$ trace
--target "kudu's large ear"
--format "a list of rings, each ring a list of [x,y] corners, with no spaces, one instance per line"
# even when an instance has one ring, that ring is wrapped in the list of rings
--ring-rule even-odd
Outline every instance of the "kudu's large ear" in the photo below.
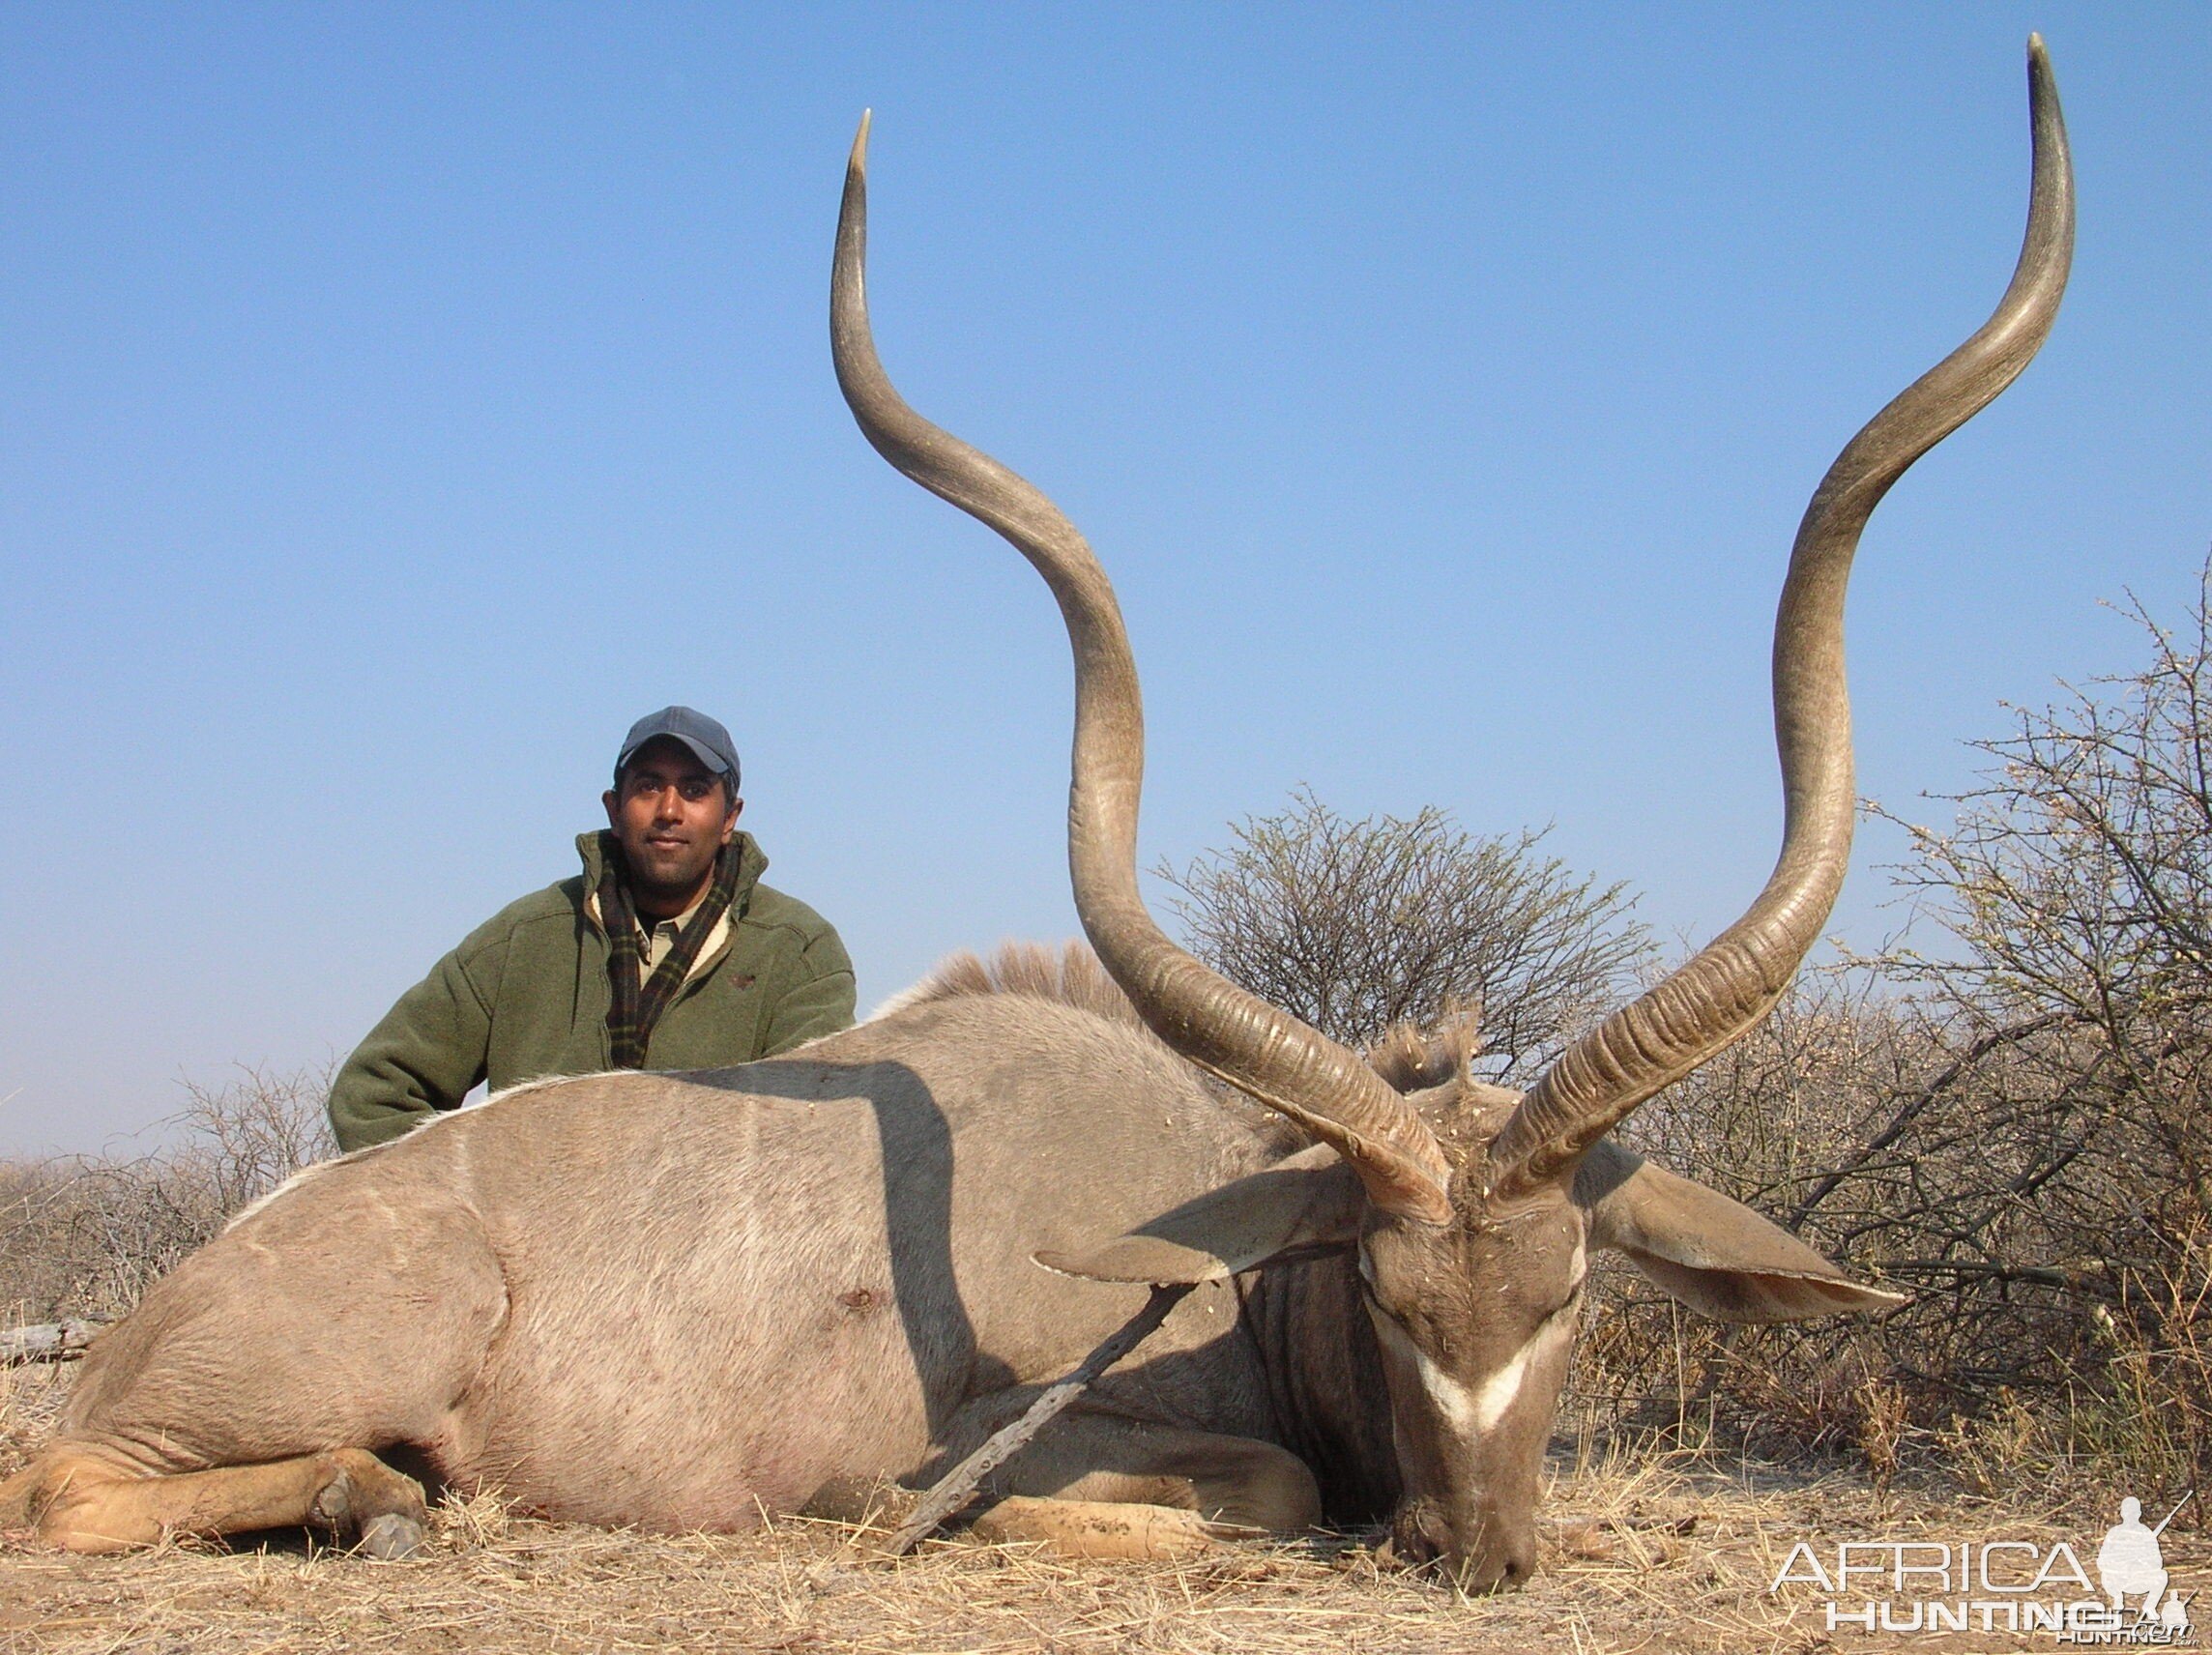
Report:
[[[1301,1151],[1268,1170],[1238,1179],[1192,1200],[1098,1247],[1082,1252],[1049,1249],[1034,1254],[1035,1263],[1061,1273],[1096,1281],[1164,1284],[1192,1284],[1224,1279],[1272,1261],[1351,1247],[1358,1238],[1366,1200],[1359,1179],[1332,1147],[1323,1145]]]
[[[1850,1311],[1874,1311],[1904,1302],[1905,1294],[1853,1282],[1820,1254],[1752,1209],[1709,1188],[1657,1167],[1608,1139],[1591,1147],[1576,1175],[1574,1197],[1586,1210],[1590,1246],[1616,1249],[1672,1296],[1703,1314],[1729,1321],[1764,1322],[1800,1320]]]

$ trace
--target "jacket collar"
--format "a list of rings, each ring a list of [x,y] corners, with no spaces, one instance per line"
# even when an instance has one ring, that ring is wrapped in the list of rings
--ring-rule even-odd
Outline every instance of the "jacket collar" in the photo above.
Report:
[[[739,857],[739,880],[728,911],[685,979],[695,980],[726,952],[735,935],[735,921],[743,915],[768,859],[749,833],[739,829],[732,841]],[[597,895],[612,844],[612,834],[603,829],[579,834],[575,842],[584,869],[582,910],[589,923],[604,938],[606,930]]]

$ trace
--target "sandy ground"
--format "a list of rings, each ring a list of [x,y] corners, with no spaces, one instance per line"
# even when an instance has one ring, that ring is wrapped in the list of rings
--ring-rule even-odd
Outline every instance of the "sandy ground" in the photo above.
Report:
[[[2108,1515],[2038,1509],[2034,1490],[2006,1504],[1931,1489],[1880,1493],[1849,1474],[1807,1475],[1771,1467],[1615,1458],[1597,1466],[1557,1466],[1544,1509],[1543,1573],[1526,1592],[1469,1601],[1427,1580],[1382,1570],[1358,1537],[1236,1550],[1181,1565],[1066,1561],[1030,1548],[943,1544],[895,1565],[872,1554],[869,1535],[837,1524],[786,1521],[749,1536],[646,1536],[526,1521],[487,1497],[439,1508],[430,1554],[408,1563],[374,1563],[290,1538],[235,1552],[183,1543],[110,1560],[55,1555],[0,1540],[0,1650],[12,1655],[271,1655],[276,1651],[531,1652],[658,1650],[1011,1655],[1044,1652],[1170,1651],[1228,1655],[1382,1655],[1464,1650],[1706,1651],[2067,1649],[2050,1633],[1912,1634],[1826,1627],[1825,1593],[1805,1582],[1770,1589],[1801,1539],[1829,1565],[1844,1541],[2069,1543],[2090,1572]],[[21,1369],[0,1380],[0,1474],[16,1465],[43,1433],[68,1377]],[[2212,1582],[2212,1542],[2178,1524],[2164,1537],[2167,1565],[2184,1592]],[[1906,1617],[1912,1594],[1888,1593]]]

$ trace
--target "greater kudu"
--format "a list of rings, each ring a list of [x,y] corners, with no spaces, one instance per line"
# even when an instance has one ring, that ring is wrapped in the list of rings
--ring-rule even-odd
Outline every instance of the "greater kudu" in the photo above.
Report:
[[[1844,873],[1854,810],[1841,637],[1845,578],[1862,524],[1892,481],[2016,377],[2051,326],[2071,256],[2071,187],[2059,109],[2042,50],[2030,43],[2034,174],[2021,266],[1992,320],[1857,435],[1817,492],[1799,532],[1778,617],[1773,676],[1788,814],[1781,861],[1752,910],[1678,971],[1579,1040],[1524,1096],[1476,1083],[1462,1060],[1371,1064],[1207,971],[1159,933],[1138,898],[1134,842],[1143,745],[1136,676],[1111,588],[1083,539],[1034,488],[908,410],[876,362],[863,299],[865,124],[848,174],[833,274],[832,333],[839,381],[866,435],[904,473],[999,530],[1039,568],[1062,605],[1078,668],[1069,850],[1078,908],[1099,957],[1155,1035],[1044,996],[935,994],[785,1058],[719,1073],[610,1075],[537,1083],[299,1177],[181,1265],[91,1351],[58,1437],[0,1496],[48,1542],[92,1552],[147,1543],[168,1528],[221,1532],[318,1522],[390,1555],[421,1542],[422,1492],[377,1451],[567,1519],[669,1527],[738,1527],[882,1476],[919,1480],[980,1438],[1129,1314],[1147,1283],[1199,1282],[1145,1353],[1003,1468],[982,1528],[1106,1550],[1204,1543],[1210,1524],[1279,1531],[1394,1516],[1396,1549],[1486,1589],[1530,1573],[1536,1475],[1579,1315],[1588,1250],[1615,1247],[1687,1304],[1736,1321],[1791,1319],[1890,1303],[1739,1204],[1642,1162],[1604,1136],[1636,1106],[1743,1034],[1780,996],[1823,921]],[[1309,1142],[1295,1148],[1263,1113],[1205,1087],[1186,1062],[1258,1100]]]

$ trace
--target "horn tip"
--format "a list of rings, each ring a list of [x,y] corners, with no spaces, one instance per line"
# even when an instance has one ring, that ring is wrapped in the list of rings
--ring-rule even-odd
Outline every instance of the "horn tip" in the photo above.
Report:
[[[2055,129],[2055,135],[2063,141],[2062,117],[2059,112],[2056,81],[2048,51],[2040,34],[2030,34],[2027,52],[2027,74],[2031,116],[2040,141],[2046,127]]]
[[[872,108],[864,108],[860,118],[849,160],[849,168],[853,173],[865,175],[866,154],[872,120]]]

